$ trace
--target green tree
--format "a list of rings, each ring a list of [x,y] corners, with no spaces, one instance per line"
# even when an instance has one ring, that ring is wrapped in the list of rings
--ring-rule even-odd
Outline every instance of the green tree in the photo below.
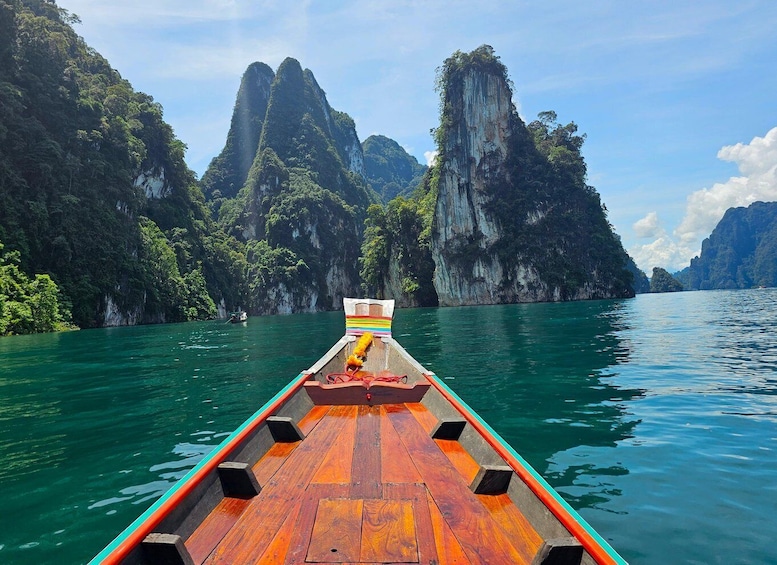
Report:
[[[363,287],[366,294],[380,298],[395,298],[405,305],[434,306],[439,302],[432,281],[434,266],[431,251],[432,200],[429,196],[429,174],[421,187],[409,198],[399,196],[393,199],[385,206],[373,205],[368,208],[368,215],[360,262]],[[389,286],[401,292],[403,296],[390,296]]]
[[[59,288],[49,275],[39,273],[31,280],[20,268],[20,255],[18,251],[2,253],[4,244],[0,243],[0,335],[25,334],[57,331],[69,328],[69,312],[61,305]]]
[[[55,331],[59,326],[61,322],[61,317],[59,309],[59,302],[58,298],[59,290],[55,282],[47,275],[38,274],[30,285],[30,308],[33,320],[33,328],[36,333],[49,332]]]
[[[203,317],[210,316],[211,307],[201,294],[202,279],[211,303],[242,301],[244,269],[222,270],[223,249],[236,243],[214,225],[194,175],[184,162],[185,147],[164,120],[162,107],[151,96],[137,91],[77,35],[71,27],[78,20],[50,0],[0,0],[0,236],[9,248],[19,252],[18,269],[32,279],[34,273],[47,273],[61,290],[60,303],[72,305],[72,316],[82,328],[103,325],[108,302],[142,322],[189,319],[193,310]],[[178,275],[174,285],[163,276],[152,276],[148,252],[159,253],[162,247],[143,248],[159,236],[147,222],[154,224],[173,251]],[[186,306],[189,292],[197,293],[199,306]],[[235,246],[233,259],[238,262],[245,249]],[[19,321],[27,314],[14,306]],[[164,264],[164,270],[172,273],[172,265]],[[6,302],[5,317],[12,309]]]
[[[650,282],[650,293],[676,292],[683,290],[683,285],[669,273],[664,269],[660,267],[653,267],[652,276]]]

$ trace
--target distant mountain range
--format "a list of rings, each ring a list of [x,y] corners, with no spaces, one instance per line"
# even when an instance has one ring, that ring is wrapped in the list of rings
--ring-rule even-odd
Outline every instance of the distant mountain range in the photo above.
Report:
[[[709,237],[703,241],[700,255],[691,260],[690,266],[676,275],[688,290],[741,289],[757,287],[777,287],[777,202],[756,202],[747,207],[731,208],[726,212]]]
[[[371,135],[362,144],[364,155],[364,170],[367,181],[373,190],[380,196],[382,201],[386,203],[397,196],[409,196],[420,185],[427,168],[419,163],[416,158],[408,154],[396,141],[381,135]]]

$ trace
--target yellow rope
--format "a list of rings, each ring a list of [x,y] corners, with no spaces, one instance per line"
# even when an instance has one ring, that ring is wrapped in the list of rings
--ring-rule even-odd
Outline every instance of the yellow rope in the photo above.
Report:
[[[360,338],[357,343],[352,354],[348,358],[346,362],[346,367],[361,367],[366,357],[366,351],[373,341],[373,334],[369,332],[365,332]]]

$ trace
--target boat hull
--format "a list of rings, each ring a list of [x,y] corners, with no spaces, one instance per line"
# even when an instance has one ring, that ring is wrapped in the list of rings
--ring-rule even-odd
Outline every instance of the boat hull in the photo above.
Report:
[[[345,336],[311,368],[296,377],[95,558],[92,563],[453,563],[550,563],[559,558],[571,563],[625,563],[621,557],[493,430],[434,374],[420,365],[390,336],[375,340],[363,368],[370,374],[391,374],[398,380],[334,383],[331,375],[338,374],[355,348],[356,336]]]

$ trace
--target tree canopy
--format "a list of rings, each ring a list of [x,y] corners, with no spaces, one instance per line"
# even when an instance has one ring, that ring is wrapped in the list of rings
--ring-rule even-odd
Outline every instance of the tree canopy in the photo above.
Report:
[[[660,267],[654,267],[650,283],[650,292],[653,293],[676,292],[683,290],[683,285],[669,273],[664,269]]]
[[[70,314],[57,285],[48,274],[39,274],[29,278],[19,267],[19,251],[3,252],[4,245],[0,242],[0,336],[7,335],[49,332],[70,329]]]
[[[215,316],[214,303],[231,299],[244,273],[225,276],[220,267],[227,237],[213,225],[194,175],[184,162],[185,147],[163,118],[163,109],[151,96],[136,91],[98,53],[84,43],[70,26],[78,19],[48,0],[0,0],[0,176],[0,238],[14,255],[18,271],[32,277],[34,273],[46,273],[57,286],[64,302],[72,305],[73,322],[82,328],[103,325],[110,305],[116,306],[126,321],[175,321]],[[160,268],[173,275],[171,280],[160,276]]]
[[[750,288],[755,287],[777,287],[777,202],[756,202],[747,207],[732,208],[728,210],[708,238],[703,241],[701,255],[691,260],[687,275],[688,287],[693,290]]]

